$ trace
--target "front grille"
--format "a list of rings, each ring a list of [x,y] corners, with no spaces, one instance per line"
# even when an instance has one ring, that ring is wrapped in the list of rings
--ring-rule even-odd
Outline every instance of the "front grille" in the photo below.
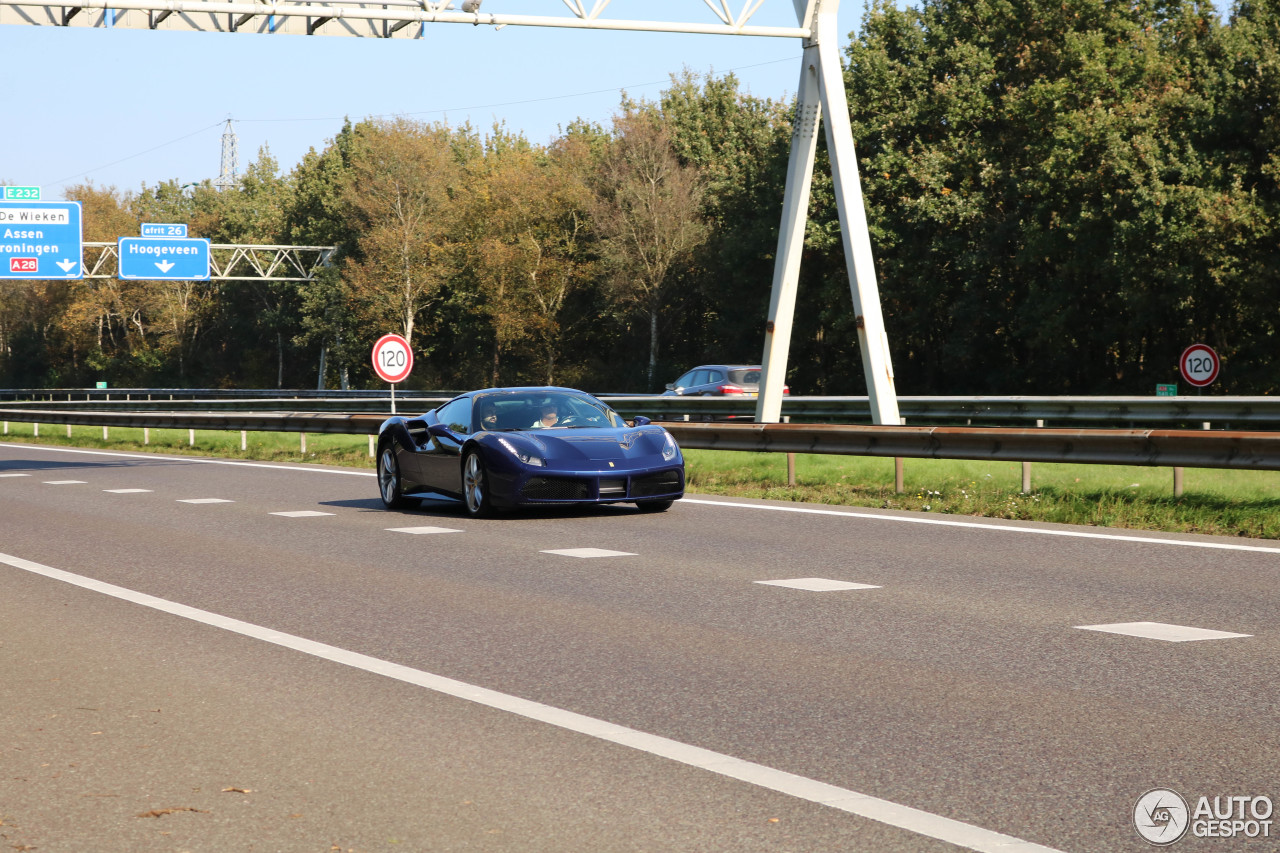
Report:
[[[675,493],[681,491],[681,478],[680,473],[677,469],[639,477],[633,478],[631,484],[631,497],[645,497]]]
[[[528,480],[523,490],[523,497],[528,500],[547,501],[583,501],[593,499],[592,486],[589,481],[564,478],[535,477]]]
[[[616,497],[620,498],[626,496],[627,492],[625,479],[601,479],[599,482],[599,496],[602,498]]]

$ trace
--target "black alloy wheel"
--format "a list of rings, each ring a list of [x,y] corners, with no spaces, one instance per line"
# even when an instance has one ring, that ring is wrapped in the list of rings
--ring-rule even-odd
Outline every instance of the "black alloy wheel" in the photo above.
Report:
[[[387,509],[401,509],[416,505],[417,501],[404,497],[403,488],[398,462],[396,456],[396,446],[393,440],[384,445],[379,457],[378,472],[378,480],[380,496]]]
[[[488,479],[483,460],[477,451],[471,450],[465,457],[463,463],[463,488],[464,502],[468,516],[475,518],[482,518],[492,515],[493,510],[490,498]]]

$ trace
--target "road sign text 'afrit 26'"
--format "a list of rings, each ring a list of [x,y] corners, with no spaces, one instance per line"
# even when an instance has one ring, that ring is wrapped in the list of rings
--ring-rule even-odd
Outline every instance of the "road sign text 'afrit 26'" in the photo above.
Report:
[[[6,202],[0,202],[0,278],[49,279],[78,279],[83,277],[82,256],[82,223],[80,202]]]

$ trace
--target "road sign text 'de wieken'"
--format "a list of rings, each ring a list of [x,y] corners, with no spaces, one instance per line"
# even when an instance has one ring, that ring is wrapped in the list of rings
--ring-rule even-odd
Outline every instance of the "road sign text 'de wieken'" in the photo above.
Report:
[[[0,278],[55,279],[78,279],[82,277],[82,229],[81,206],[79,202],[16,202],[0,201]]]
[[[210,276],[210,242],[206,239],[196,239],[160,237],[123,237],[118,242],[119,279],[183,280],[208,280]]]

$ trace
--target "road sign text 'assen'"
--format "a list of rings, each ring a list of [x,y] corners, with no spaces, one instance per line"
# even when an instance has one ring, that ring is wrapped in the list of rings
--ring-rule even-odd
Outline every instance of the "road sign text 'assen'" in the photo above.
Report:
[[[45,240],[44,231],[32,229],[13,229],[5,228],[0,238],[6,242],[0,246],[0,252],[11,253],[23,252],[38,255],[46,253],[58,254],[62,251],[58,244],[47,244],[9,243],[10,240]]]

